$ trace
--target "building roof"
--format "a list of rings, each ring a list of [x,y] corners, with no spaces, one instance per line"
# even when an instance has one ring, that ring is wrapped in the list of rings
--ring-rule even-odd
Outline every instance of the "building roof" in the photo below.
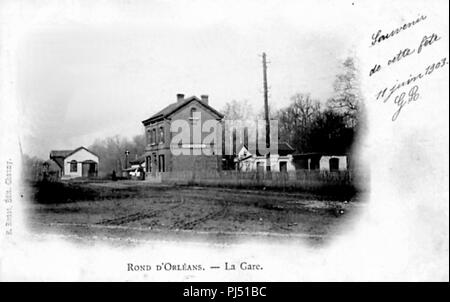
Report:
[[[77,152],[82,149],[83,149],[89,152],[98,157],[98,155],[93,152],[82,146],[80,147],[79,147],[74,150],[52,150],[49,157],[58,164],[59,167],[63,169],[64,167],[64,159],[73,154]]]
[[[278,154],[283,155],[291,154],[295,152],[295,150],[289,143],[285,142],[279,142],[278,145]]]
[[[135,171],[139,169],[139,167],[131,167],[127,168],[123,168],[122,171],[123,172],[128,172]]]
[[[73,150],[52,150],[49,157],[62,169],[64,169],[64,158],[65,158],[70,154],[71,154]]]
[[[47,160],[43,163],[48,166],[48,171],[56,171],[60,170],[61,167],[53,160]]]
[[[131,164],[141,164],[145,162],[145,155],[142,155],[136,158],[137,159],[131,160],[128,162]]]
[[[282,156],[283,156],[295,153],[295,149],[292,147],[291,147],[289,143],[285,142],[279,142],[278,145],[278,154]],[[240,144],[239,146],[238,144],[237,150],[241,150],[244,148],[250,153],[249,149],[247,145],[248,144]],[[262,156],[262,155],[257,148],[256,151],[256,156]],[[240,151],[238,151],[239,154]],[[245,157],[248,158],[248,157],[249,156]]]
[[[82,161],[83,164],[94,163],[98,163],[94,161],[89,159],[90,160],[86,160]]]
[[[145,125],[151,122],[151,121],[167,117],[169,116],[176,111],[193,101],[197,101],[205,107],[211,111],[219,117],[222,118],[225,116],[213,108],[196,97],[194,96],[190,96],[192,97],[186,98],[182,101],[178,101],[170,104],[161,110],[142,122]]]
[[[240,152],[244,147],[250,155],[251,156],[252,156],[252,152],[249,149],[248,145],[244,143],[240,143],[242,144],[236,145],[236,149],[237,153],[241,153]],[[257,148],[257,146],[255,146],[256,148],[256,150],[251,150],[254,151],[255,151],[255,155],[257,156],[261,156],[261,154]],[[245,157],[247,158],[250,156]]]
[[[50,153],[50,158],[59,157],[65,158],[66,157],[74,151],[72,150],[52,150]]]

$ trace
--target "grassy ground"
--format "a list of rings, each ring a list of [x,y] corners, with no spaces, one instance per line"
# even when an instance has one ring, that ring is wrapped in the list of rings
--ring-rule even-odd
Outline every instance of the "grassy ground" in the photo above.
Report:
[[[126,181],[110,182],[41,183],[31,185],[29,192],[32,202],[27,207],[28,220],[33,230],[41,232],[59,232],[84,236],[103,236],[125,238],[177,238],[181,237],[210,238],[232,240],[248,236],[302,237],[314,242],[323,242],[331,236],[342,232],[345,224],[354,217],[360,205],[357,196],[345,201],[338,197],[321,194],[256,190],[232,189],[208,187],[173,186],[150,184],[137,181]]]

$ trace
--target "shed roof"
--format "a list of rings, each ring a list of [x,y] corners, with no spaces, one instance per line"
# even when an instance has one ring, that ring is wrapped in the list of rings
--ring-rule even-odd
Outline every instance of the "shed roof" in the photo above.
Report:
[[[98,157],[98,155],[93,152],[82,146],[80,147],[79,147],[74,150],[52,150],[49,157],[58,164],[59,167],[63,169],[64,167],[64,159],[73,154],[77,152],[82,149],[83,149],[89,152]]]
[[[140,164],[145,162],[145,155],[142,155],[136,158],[137,159],[131,160],[128,162],[131,164]]]
[[[278,145],[278,154],[283,156],[287,155],[292,154],[295,152],[295,148],[291,147],[289,143],[285,142],[279,142]],[[239,148],[237,149],[242,150],[243,147],[249,151],[247,144],[241,144]],[[256,153],[257,154],[255,155],[260,156],[262,155],[257,148]]]
[[[65,158],[66,157],[71,153],[74,151],[72,150],[52,150],[50,153],[50,158],[59,157]]]
[[[47,166],[48,164],[48,170],[51,171],[56,171],[61,169],[61,168],[58,163],[55,162],[57,161],[51,160],[47,160],[44,162]]]
[[[291,154],[295,152],[295,150],[289,143],[285,142],[279,142],[278,145],[278,152],[280,155],[284,155]]]

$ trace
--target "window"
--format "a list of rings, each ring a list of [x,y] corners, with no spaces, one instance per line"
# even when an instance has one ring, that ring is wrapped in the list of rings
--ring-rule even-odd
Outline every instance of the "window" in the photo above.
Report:
[[[197,109],[193,107],[192,109],[191,107],[190,114],[190,119],[193,120],[194,120],[194,116],[197,110]]]
[[[152,138],[151,131],[149,128],[147,131],[147,144],[151,144],[152,142]]]
[[[164,128],[162,127],[160,127],[160,143],[164,143]]]
[[[146,168],[147,172],[151,172],[151,158],[152,157],[148,156],[146,158]]]
[[[164,155],[159,155],[159,160],[158,171],[161,172],[165,172],[165,160]]]
[[[200,113],[196,110],[198,109],[194,107],[190,109],[190,116],[189,120],[193,123],[194,123],[199,119]]]
[[[73,159],[70,163],[70,172],[77,172],[77,162],[74,160]]]
[[[156,129],[153,129],[152,132],[153,133],[152,138],[152,144],[155,143],[156,143]]]
[[[191,127],[190,128],[190,150],[193,150],[194,144],[198,144],[201,143],[196,140],[201,139],[201,136],[200,139],[196,133],[195,134],[196,128],[193,126]],[[196,114],[197,116],[197,109],[193,107],[193,108],[190,109],[190,118],[189,118],[192,124],[194,125],[195,124],[197,119]]]

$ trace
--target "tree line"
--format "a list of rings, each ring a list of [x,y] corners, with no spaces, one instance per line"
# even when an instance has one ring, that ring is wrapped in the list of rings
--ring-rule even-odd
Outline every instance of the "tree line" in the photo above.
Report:
[[[314,152],[325,153],[346,154],[350,153],[356,135],[361,127],[360,121],[362,114],[360,88],[358,70],[354,59],[350,56],[342,64],[342,72],[337,75],[333,84],[334,96],[324,102],[314,98],[308,93],[297,92],[290,99],[289,105],[274,112],[270,112],[270,118],[278,120],[279,131],[278,136],[280,142],[288,142],[298,153],[309,153]],[[263,111],[253,114],[254,110],[247,100],[241,101],[232,101],[225,106],[223,111],[226,119],[263,119]]]

